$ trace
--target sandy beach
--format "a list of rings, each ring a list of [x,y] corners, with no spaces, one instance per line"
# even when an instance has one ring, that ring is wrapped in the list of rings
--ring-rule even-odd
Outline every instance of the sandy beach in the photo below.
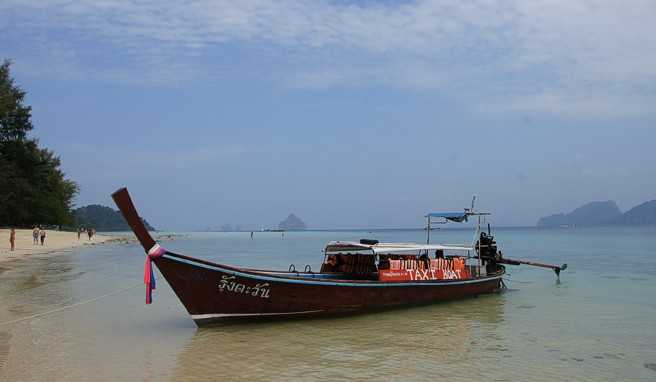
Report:
[[[33,244],[32,230],[26,229],[22,229],[16,230],[16,242],[14,252],[10,251],[10,244],[9,240],[10,234],[10,229],[0,229],[0,263],[2,263],[15,259],[34,254],[42,254],[61,251],[85,245],[93,245],[103,243],[112,240],[122,239],[123,237],[104,234],[96,234],[90,241],[85,232],[78,241],[77,233],[73,232],[55,231],[47,231],[47,236],[43,246]]]

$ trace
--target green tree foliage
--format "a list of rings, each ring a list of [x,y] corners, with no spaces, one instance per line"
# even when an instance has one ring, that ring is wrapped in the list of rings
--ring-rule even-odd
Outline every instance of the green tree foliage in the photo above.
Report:
[[[109,207],[95,204],[82,207],[75,209],[73,212],[75,220],[76,227],[94,228],[99,231],[128,231],[131,229],[120,212]],[[153,231],[155,230],[146,220],[142,219],[147,229]]]
[[[52,151],[38,146],[38,140],[27,136],[33,127],[31,123],[31,107],[24,105],[25,91],[15,85],[10,73],[10,61],[4,61],[0,67],[0,226],[29,226],[35,224],[44,224],[61,225],[73,223],[71,211],[73,200],[78,191],[77,183],[67,179],[60,169],[60,159]]]

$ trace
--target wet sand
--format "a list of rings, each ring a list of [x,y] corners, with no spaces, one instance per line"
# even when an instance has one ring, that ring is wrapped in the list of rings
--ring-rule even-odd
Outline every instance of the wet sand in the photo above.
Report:
[[[90,241],[86,233],[82,234],[78,241],[77,232],[53,231],[46,231],[47,235],[43,247],[40,243],[36,244],[33,243],[32,230],[24,229],[16,230],[16,235],[15,250],[10,252],[10,244],[9,240],[10,234],[10,229],[0,229],[0,261],[1,267],[7,267],[8,261],[19,259],[26,256],[38,254],[44,254],[69,250],[79,246],[100,244],[105,242],[126,239],[122,236],[117,236],[105,234],[96,234]]]

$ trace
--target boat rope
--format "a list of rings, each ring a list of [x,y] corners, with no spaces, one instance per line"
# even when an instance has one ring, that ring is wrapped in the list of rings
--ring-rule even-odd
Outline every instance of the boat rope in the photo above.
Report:
[[[47,311],[5,322],[0,322],[0,327],[2,326],[9,325],[41,317],[49,315],[90,303],[100,300],[100,299],[118,294],[142,285],[143,284],[140,283],[124,288],[99,296],[61,307]]]

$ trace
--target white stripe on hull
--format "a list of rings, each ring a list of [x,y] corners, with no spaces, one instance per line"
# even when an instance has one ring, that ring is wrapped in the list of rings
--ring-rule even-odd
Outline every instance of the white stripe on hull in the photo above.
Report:
[[[197,320],[202,319],[217,318],[240,317],[268,316],[288,315],[301,314],[306,314],[322,312],[324,310],[313,310],[309,311],[288,312],[276,313],[235,313],[213,314],[207,314],[191,315],[192,319]]]

